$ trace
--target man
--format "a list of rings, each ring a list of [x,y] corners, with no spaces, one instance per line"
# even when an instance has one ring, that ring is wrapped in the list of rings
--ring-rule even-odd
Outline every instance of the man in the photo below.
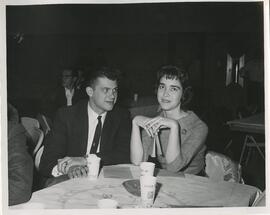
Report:
[[[110,165],[124,163],[130,163],[130,147],[129,147],[131,128],[131,122],[128,110],[115,106],[117,98],[118,82],[117,71],[106,67],[95,70],[92,74],[87,84],[86,90],[89,100],[84,100],[73,106],[60,109],[57,114],[54,123],[53,129],[44,143],[45,148],[41,160],[40,167],[40,171],[43,176],[48,177],[68,174],[69,178],[86,176],[88,170],[86,166],[86,162],[85,155],[94,153],[101,158],[101,164],[106,165]],[[101,134],[98,138],[97,133]]]
[[[68,68],[66,68],[62,70],[61,77],[61,86],[59,86],[51,93],[42,100],[42,113],[50,118],[54,118],[55,116],[56,111],[61,107],[66,106],[71,106],[75,104],[79,101],[87,97],[85,91],[76,87],[76,83],[78,78],[78,73],[79,72],[74,69]]]
[[[27,151],[26,138],[26,131],[22,125],[18,121],[18,113],[16,109],[12,105],[8,104],[8,177],[9,205],[14,205],[26,202],[31,198],[32,191],[33,173],[33,161],[30,155]]]
[[[75,87],[78,77],[78,73],[76,70],[72,69],[64,69],[62,72],[62,78],[61,76],[62,85],[63,86],[58,89],[55,99],[55,103],[57,104],[57,108],[64,106],[71,106],[76,103],[83,98],[83,93],[86,96],[85,92],[83,92]]]

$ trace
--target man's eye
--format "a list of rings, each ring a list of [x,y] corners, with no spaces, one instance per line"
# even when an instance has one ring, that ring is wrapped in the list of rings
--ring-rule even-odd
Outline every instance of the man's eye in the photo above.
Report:
[[[105,93],[107,93],[108,92],[108,88],[104,88],[103,91]]]
[[[118,91],[117,87],[116,89],[113,89],[113,93],[117,93]]]
[[[163,89],[165,87],[163,85],[159,85],[159,89]]]

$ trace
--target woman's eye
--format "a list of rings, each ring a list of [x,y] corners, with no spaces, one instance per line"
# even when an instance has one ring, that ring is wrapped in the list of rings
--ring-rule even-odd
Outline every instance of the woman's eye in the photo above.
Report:
[[[175,87],[171,88],[172,93],[173,92],[175,92],[179,89]]]

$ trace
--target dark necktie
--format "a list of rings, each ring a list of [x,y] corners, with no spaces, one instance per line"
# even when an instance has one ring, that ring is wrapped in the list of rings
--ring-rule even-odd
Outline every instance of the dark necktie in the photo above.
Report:
[[[92,145],[90,150],[90,154],[92,154],[96,153],[100,138],[101,134],[102,128],[101,116],[98,116],[97,119],[98,119],[98,123],[96,127],[93,140]]]

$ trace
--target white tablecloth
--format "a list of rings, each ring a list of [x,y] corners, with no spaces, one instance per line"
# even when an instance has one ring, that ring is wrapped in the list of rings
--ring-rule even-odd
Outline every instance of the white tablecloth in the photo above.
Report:
[[[249,206],[254,200],[258,191],[258,189],[254,187],[230,182],[211,182],[208,178],[185,174],[174,177],[161,175],[157,176],[157,181],[162,184],[154,203],[154,207],[158,208],[162,207],[191,207],[195,206],[210,207],[245,206]],[[20,209],[24,208],[31,203],[42,203],[45,209],[84,209],[97,208],[97,201],[105,197],[109,197],[118,201],[120,208],[137,208],[140,203],[140,197],[133,195],[126,190],[122,184],[125,180],[131,180],[127,178],[105,178],[102,170],[99,177],[95,182],[85,178],[72,179],[38,191],[33,194],[31,200],[27,203],[10,207],[10,209]],[[138,179],[140,174],[138,166],[128,165],[119,165],[111,167],[114,168],[128,167],[131,171],[133,179]]]

